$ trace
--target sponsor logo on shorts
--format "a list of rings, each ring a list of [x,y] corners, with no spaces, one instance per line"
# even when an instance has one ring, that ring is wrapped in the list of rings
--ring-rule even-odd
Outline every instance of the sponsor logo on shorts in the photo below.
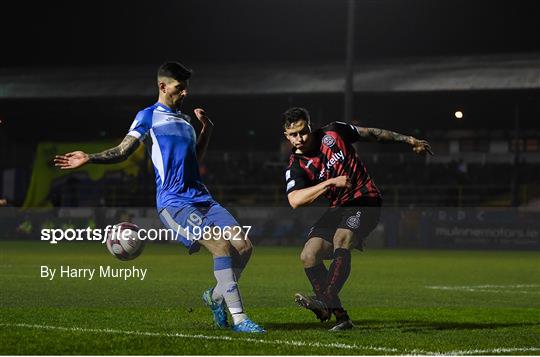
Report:
[[[360,225],[360,221],[361,211],[358,211],[355,216],[352,216],[347,219],[346,224],[349,228],[353,229],[357,229]]]
[[[324,145],[330,148],[334,146],[336,142],[336,141],[333,137],[329,135],[325,135],[322,140],[323,145]]]

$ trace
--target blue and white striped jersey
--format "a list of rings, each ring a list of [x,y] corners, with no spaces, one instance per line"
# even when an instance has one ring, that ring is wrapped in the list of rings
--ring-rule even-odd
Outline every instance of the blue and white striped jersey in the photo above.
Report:
[[[212,197],[201,179],[196,154],[196,133],[190,122],[190,117],[178,111],[177,113],[161,103],[157,103],[140,111],[137,115],[128,134],[137,138],[146,145],[147,150],[151,156],[155,172],[156,184],[156,198],[157,208],[176,207],[189,203],[211,201]]]

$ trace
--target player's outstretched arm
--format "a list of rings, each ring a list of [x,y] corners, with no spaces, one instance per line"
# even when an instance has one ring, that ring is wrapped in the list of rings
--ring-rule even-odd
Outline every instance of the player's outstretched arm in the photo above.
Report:
[[[325,193],[330,187],[335,187],[342,188],[346,187],[350,189],[351,185],[350,179],[346,176],[338,176],[340,177],[331,178],[316,185],[309,187],[293,191],[288,194],[288,200],[290,204],[293,209],[310,204],[314,201],[321,195]]]
[[[55,156],[54,160],[54,164],[61,169],[74,169],[83,166],[88,163],[96,163],[100,164],[117,163],[126,160],[137,148],[139,144],[139,140],[133,136],[127,135],[119,145],[115,147],[99,153],[89,154],[82,151],[77,151]]]
[[[214,125],[212,121],[206,115],[204,109],[198,108],[194,110],[194,114],[201,123],[202,124],[202,128],[198,138],[197,143],[196,149],[199,162],[203,160],[207,149],[211,134]]]
[[[433,153],[429,144],[426,140],[421,140],[417,139],[412,136],[405,135],[395,132],[387,130],[376,128],[356,127],[361,139],[369,141],[392,142],[401,142],[406,143],[412,146],[415,153],[419,154],[428,153],[433,156]]]

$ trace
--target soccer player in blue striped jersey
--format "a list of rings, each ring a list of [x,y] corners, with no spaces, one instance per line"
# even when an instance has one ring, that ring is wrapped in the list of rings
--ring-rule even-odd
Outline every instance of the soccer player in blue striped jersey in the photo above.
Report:
[[[199,250],[202,244],[214,257],[214,274],[218,284],[203,293],[203,301],[212,311],[215,323],[221,328],[229,327],[227,312],[228,308],[233,320],[232,330],[240,332],[266,332],[262,328],[250,320],[245,313],[237,282],[251,255],[252,246],[248,237],[244,235],[239,224],[229,212],[215,201],[201,180],[198,163],[204,157],[214,123],[206,116],[204,109],[195,109],[194,114],[203,126],[198,136],[190,122],[190,117],[180,111],[181,104],[187,94],[191,70],[177,62],[168,62],[159,67],[157,79],[159,92],[158,102],[138,113],[126,136],[118,146],[99,153],[88,154],[81,151],[72,152],[54,157],[55,165],[61,169],[74,169],[90,163],[97,164],[117,163],[128,158],[136,149],[142,141],[151,156],[156,178],[156,203],[160,218],[165,226],[179,233],[178,238],[191,254]],[[199,227],[200,231],[207,227],[218,227],[240,233],[242,240],[227,240],[227,235],[221,234],[210,239],[195,239],[193,227]]]

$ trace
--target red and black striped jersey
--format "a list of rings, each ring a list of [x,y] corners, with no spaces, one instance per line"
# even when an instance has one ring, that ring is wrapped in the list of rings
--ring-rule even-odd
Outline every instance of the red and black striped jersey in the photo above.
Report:
[[[352,144],[360,139],[358,132],[354,126],[341,122],[333,122],[311,133],[319,150],[306,155],[294,153],[294,148],[285,174],[287,194],[296,190],[312,186],[329,179],[344,175],[348,177],[352,184],[352,189],[332,187],[325,192],[331,207],[339,206],[365,198],[381,199],[380,192],[367,172],[364,164],[358,157]]]

